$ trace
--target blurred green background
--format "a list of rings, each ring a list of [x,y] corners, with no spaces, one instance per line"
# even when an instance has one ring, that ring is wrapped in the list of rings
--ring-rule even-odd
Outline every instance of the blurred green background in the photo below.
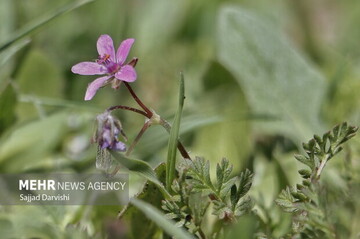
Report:
[[[255,172],[254,186],[251,192],[257,203],[258,210],[275,238],[284,234],[290,222],[289,216],[279,211],[272,202],[285,185],[298,183],[297,171],[298,166],[293,157],[300,145],[314,134],[324,132],[337,123],[346,120],[355,125],[359,125],[360,81],[360,2],[355,0],[334,1],[289,0],[273,1],[249,0],[187,0],[177,1],[155,0],[98,0],[94,1],[44,0],[0,0],[0,173],[65,172],[95,172],[96,146],[89,143],[93,133],[95,116],[110,106],[118,104],[136,106],[123,86],[118,92],[108,87],[100,90],[91,102],[83,102],[86,86],[96,77],[73,75],[70,70],[72,65],[97,58],[96,41],[101,34],[109,34],[117,47],[124,38],[137,39],[128,57],[139,57],[137,66],[138,80],[131,85],[145,103],[170,122],[176,110],[179,71],[185,72],[186,96],[181,132],[183,142],[192,155],[203,156],[214,164],[224,157],[228,158],[238,171],[249,168]],[[0,238],[106,238],[120,238],[125,228],[115,219],[121,207],[79,206],[14,206],[10,207],[0,206]],[[359,194],[359,160],[360,142],[357,136],[348,149],[330,163],[324,176],[324,181],[340,191],[352,184],[354,196]],[[147,161],[154,166],[165,160],[168,135],[161,127],[151,127],[133,152],[134,157]],[[356,238],[356,225],[360,225],[360,203],[353,202],[352,210],[342,212],[337,216],[346,226],[347,238]],[[117,112],[131,143],[145,120],[129,112]],[[139,177],[131,176],[133,182],[132,195],[139,189]],[[68,13],[59,16],[55,14],[68,8]],[[52,19],[40,27],[40,21]],[[76,4],[87,3],[75,9]]]

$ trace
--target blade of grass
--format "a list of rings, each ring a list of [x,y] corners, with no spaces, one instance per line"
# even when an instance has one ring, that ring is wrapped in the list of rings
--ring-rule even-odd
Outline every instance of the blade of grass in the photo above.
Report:
[[[30,42],[30,39],[24,39],[12,45],[5,50],[0,53],[0,68],[4,66],[9,60],[12,56],[24,47]]]
[[[177,111],[174,119],[173,126],[170,131],[170,134],[168,146],[168,151],[166,169],[166,187],[169,192],[171,191],[171,185],[173,180],[175,176],[176,154],[177,150],[177,146],[179,138],[179,131],[183,106],[185,97],[184,94],[184,77],[182,73],[180,73],[179,96],[179,101]]]
[[[126,157],[126,156],[115,151],[109,150],[109,151],[114,158],[118,162],[129,170],[139,174],[156,185],[162,193],[166,199],[170,199],[172,197],[171,196],[164,186],[159,180],[155,172],[150,165],[143,161]]]
[[[168,234],[178,239],[192,239],[195,237],[192,237],[189,233],[182,229],[176,226],[175,223],[165,217],[165,215],[158,210],[158,209],[147,203],[141,200],[135,198],[131,199],[131,204],[132,204],[145,214],[148,218],[154,222]]]
[[[53,20],[58,17],[79,7],[88,3],[95,1],[96,0],[79,0],[70,3],[52,12],[46,14],[33,21],[16,31],[10,35],[6,41],[2,43],[0,47],[0,51],[2,51],[7,48],[15,42],[21,38],[29,34],[35,30]]]
[[[0,23],[1,21],[0,28],[0,42],[5,39],[7,35],[11,32],[15,24],[14,25],[15,13],[15,1],[11,0],[1,0],[0,3]]]

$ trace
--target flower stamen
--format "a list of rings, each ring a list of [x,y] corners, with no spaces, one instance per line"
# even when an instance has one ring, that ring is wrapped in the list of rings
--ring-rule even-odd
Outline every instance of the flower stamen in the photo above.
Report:
[[[102,56],[99,55],[98,60],[97,58],[96,63],[105,65],[110,63],[110,56],[109,54],[105,54]]]

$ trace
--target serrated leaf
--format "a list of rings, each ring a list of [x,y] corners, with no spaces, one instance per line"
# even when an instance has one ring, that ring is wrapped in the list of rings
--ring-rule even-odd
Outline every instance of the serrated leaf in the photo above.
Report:
[[[321,137],[317,135],[314,135],[314,138],[317,144],[322,148],[323,148],[323,142]]]
[[[233,167],[231,164],[229,167],[229,161],[224,158],[223,158],[221,162],[221,164],[217,164],[216,174],[217,178],[217,189],[218,193],[222,192],[225,185],[229,183],[229,178],[231,174]]]
[[[235,178],[232,178],[226,182],[222,185],[222,188],[220,192],[220,197],[225,198],[231,188],[236,182],[238,178],[237,177],[233,177]]]
[[[204,178],[207,185],[212,185],[213,188],[213,185],[211,181],[210,174],[210,163],[209,161],[205,161],[204,165],[203,163],[203,169],[202,167],[203,173],[203,178]]]
[[[323,136],[322,140],[325,142],[328,140],[330,135],[331,135],[331,131],[327,131],[329,132],[326,132]]]
[[[338,137],[339,137],[340,128],[340,124],[339,124],[335,126],[332,131],[333,132],[333,136],[337,138]]]
[[[193,178],[192,181],[196,183],[193,186],[197,188],[201,188],[210,190],[214,192],[216,192],[216,191],[211,181],[210,177],[210,173],[209,162],[204,159],[204,158],[197,157],[190,163],[191,167],[189,173]]]
[[[250,197],[246,197],[237,202],[234,212],[234,215],[237,217],[239,217],[245,214],[250,212],[254,205],[254,204]]]
[[[302,169],[298,171],[300,175],[304,178],[309,178],[311,175],[311,171],[304,169]]]
[[[208,207],[210,203],[209,198],[207,197],[205,197],[200,194],[192,194],[190,195],[189,196],[189,206],[193,214],[194,219],[193,217],[194,223],[196,225],[201,225],[202,221],[204,220],[204,216]]]
[[[314,164],[311,160],[310,162],[310,159],[305,156],[297,154],[293,156],[295,157],[295,159],[304,164],[308,166],[312,169],[314,168]]]
[[[348,127],[347,122],[343,122],[340,127],[340,132],[339,137],[345,137],[346,133],[347,135]]]
[[[242,172],[239,179],[240,180],[239,185],[238,192],[238,196],[237,194],[238,199],[242,198],[250,189],[252,184],[253,176],[253,175],[250,170],[246,169],[245,172]]]
[[[275,201],[285,212],[294,212],[298,210],[294,205],[294,199],[291,193],[291,189],[289,187],[284,190],[282,190],[282,191],[278,197]]]
[[[301,201],[305,201],[307,198],[304,194],[297,192],[292,192],[291,195],[296,199]]]
[[[299,170],[299,174],[304,178],[302,185],[298,184],[294,190],[288,188],[282,191],[276,202],[285,212],[298,212],[294,214],[293,223],[293,235],[299,234],[304,235],[309,238],[334,238],[334,233],[333,228],[335,224],[327,219],[328,213],[326,212],[327,206],[324,202],[327,195],[323,195],[325,190],[320,190],[318,183],[321,174],[328,160],[329,160],[342,149],[341,144],[346,141],[349,136],[353,137],[358,127],[348,126],[346,122],[345,122],[340,125],[335,126],[331,131],[325,133],[322,137],[315,135],[308,143],[303,145],[308,157],[300,155],[295,155],[295,158],[299,161],[307,165],[314,165],[311,171],[303,169]]]

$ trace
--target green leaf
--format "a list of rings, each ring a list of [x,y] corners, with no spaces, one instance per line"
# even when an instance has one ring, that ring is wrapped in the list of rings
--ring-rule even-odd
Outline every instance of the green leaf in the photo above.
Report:
[[[182,229],[177,227],[173,221],[167,219],[164,214],[150,204],[147,203],[141,200],[133,198],[132,200],[131,198],[131,203],[144,213],[147,217],[153,221],[168,234],[178,239],[190,239],[195,238],[189,234],[189,233]]]
[[[355,136],[358,127],[348,126],[346,121],[339,126],[335,126],[332,130],[333,134],[326,132],[322,137],[314,135],[313,139],[309,140],[308,143],[304,143],[303,147],[307,155],[308,156],[299,155],[295,155],[295,158],[300,162],[310,167],[312,171],[300,170],[299,172],[304,178],[311,177],[312,182],[319,181],[320,175],[326,164],[331,158],[342,150],[341,144],[342,144],[351,138]]]
[[[0,140],[0,169],[8,173],[15,172],[21,172],[35,168],[42,164],[45,165],[50,166],[57,163],[56,161],[46,157],[51,152],[58,146],[67,130],[67,117],[70,115],[66,112],[60,112],[36,121],[35,121],[15,127],[3,134]]]
[[[128,204],[120,213],[119,218],[129,225],[129,233],[131,237],[135,239],[139,238],[148,239],[152,239],[159,229],[156,226],[153,221],[145,217],[144,217],[143,213],[131,204]],[[159,209],[161,208],[161,203],[164,199],[162,194],[157,185],[151,182],[152,181],[147,181],[144,186],[140,193],[136,195],[136,199],[137,198],[149,203],[155,207]],[[154,169],[158,179],[162,182],[165,182],[166,172],[166,167],[164,162]]]
[[[217,180],[217,189],[218,193],[222,194],[223,193],[227,193],[226,189],[224,188],[229,188],[232,186],[227,184],[230,178],[230,177],[233,167],[232,165],[229,165],[229,161],[224,158],[223,158],[221,162],[221,164],[217,164],[216,172]]]
[[[249,196],[246,197],[238,201],[235,207],[234,214],[237,217],[239,217],[250,212],[254,205],[253,201],[252,200]]]
[[[160,190],[163,194],[165,198],[169,199],[172,197],[169,193],[165,188],[163,184],[158,178],[155,172],[150,165],[145,162],[145,161],[134,159],[127,157],[121,153],[117,152],[118,151],[109,150],[109,151],[116,161],[131,171],[137,173],[156,185]]]
[[[179,137],[179,133],[181,118],[182,110],[184,103],[185,96],[184,93],[184,77],[182,73],[180,74],[179,93],[179,99],[177,111],[175,117],[170,133],[168,148],[167,162],[166,164],[167,168],[166,173],[166,187],[169,192],[171,189],[172,181],[174,180],[175,176],[175,172],[176,158],[177,148]]]
[[[295,154],[297,155],[294,155],[295,159],[304,164],[308,166],[312,169],[315,167],[314,162],[310,160],[310,159],[305,156],[299,154]]]
[[[5,88],[0,91],[0,113],[1,111],[0,118],[0,135],[9,127],[13,124],[14,124],[16,118],[14,110],[15,106],[17,103],[17,97],[13,87],[9,81],[5,86]]]
[[[20,29],[11,34],[5,41],[1,43],[0,48],[0,52],[4,50],[10,46],[15,42],[25,36],[31,33],[35,30],[53,20],[60,16],[77,8],[83,5],[95,1],[93,0],[79,0],[70,3],[54,11],[45,14],[32,22],[31,22]]]
[[[311,174],[311,171],[304,169],[302,169],[298,171],[301,176],[306,179],[309,178],[310,178]]]
[[[80,225],[77,223],[69,224],[69,222],[79,210],[78,207],[60,206],[62,205],[54,206],[50,206],[46,205],[42,206],[34,206],[24,207],[15,205],[10,207],[5,207],[0,212],[0,231],[2,239],[21,238],[35,238],[50,239],[72,238],[83,239],[87,238],[96,239],[100,239],[100,236],[92,236],[87,230],[83,230],[83,226],[89,223],[84,220],[82,223],[87,223]],[[36,218],[36,220],[32,219]]]
[[[275,201],[285,212],[294,212],[298,210],[294,205],[294,199],[291,193],[293,193],[292,192],[291,188],[287,187],[286,190],[282,190],[282,191],[278,197]]]
[[[217,32],[217,45],[219,62],[223,65],[233,74],[243,90],[252,111],[258,113],[273,116],[279,120],[259,123],[258,127],[271,133],[285,134],[297,140],[303,140],[322,128],[318,117],[325,89],[325,84],[323,76],[310,65],[291,45],[281,32],[267,20],[251,12],[238,7],[228,6],[220,10]]]
[[[253,175],[250,170],[246,169],[244,173],[243,171],[240,176],[240,180],[239,184],[238,193],[237,198],[238,196],[238,200],[244,196],[246,194],[247,194],[251,187],[253,178]]]
[[[219,198],[219,196],[212,182],[211,181],[210,174],[209,161],[206,161],[204,158],[196,157],[193,161],[189,162],[190,166],[188,173],[188,174],[191,178],[190,180],[194,189],[201,190],[208,190],[213,193],[215,193]]]
[[[333,200],[328,200],[328,193],[335,190],[330,187],[324,187],[319,181],[326,164],[336,153],[340,152],[342,143],[353,137],[358,129],[357,127],[349,126],[345,122],[340,125],[335,126],[331,131],[325,133],[322,137],[315,135],[308,143],[304,143],[303,147],[307,156],[295,155],[295,158],[302,163],[310,167],[311,170],[303,169],[299,170],[299,173],[304,179],[301,184],[297,184],[295,189],[287,188],[281,192],[276,202],[284,211],[293,213],[293,230],[292,235],[300,234],[305,235],[310,238],[333,238],[335,234],[334,229],[335,225],[333,220],[328,218],[328,213],[329,203]]]

